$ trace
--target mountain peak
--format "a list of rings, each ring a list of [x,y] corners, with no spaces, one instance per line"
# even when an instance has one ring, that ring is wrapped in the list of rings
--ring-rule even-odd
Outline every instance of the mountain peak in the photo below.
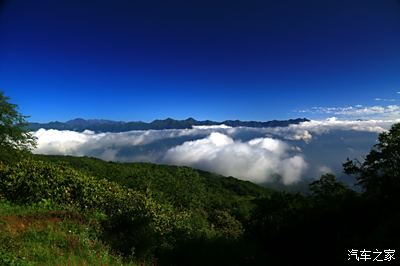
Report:
[[[167,118],[163,120],[155,120],[149,123],[141,122],[126,122],[98,119],[89,119],[77,118],[63,123],[61,122],[53,123],[55,122],[45,123],[30,123],[29,128],[32,132],[41,128],[48,129],[69,130],[78,131],[91,130],[97,132],[123,132],[135,130],[152,130],[175,129],[185,129],[192,128],[192,126],[208,126],[224,124],[231,127],[250,127],[254,128],[271,127],[278,127],[287,126],[291,124],[298,124],[309,120],[305,118],[300,118],[288,120],[276,120],[263,122],[261,121],[252,121],[230,120],[219,122],[208,120],[202,121],[198,121],[191,117],[190,117],[185,120],[176,120],[171,118]]]

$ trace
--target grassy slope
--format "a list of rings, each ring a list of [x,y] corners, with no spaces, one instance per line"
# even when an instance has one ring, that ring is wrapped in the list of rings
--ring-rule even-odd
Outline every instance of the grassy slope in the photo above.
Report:
[[[184,169],[192,173],[193,176],[198,175],[201,177],[207,186],[222,190],[226,192],[230,191],[231,192],[238,195],[247,195],[258,196],[267,195],[273,190],[262,187],[250,182],[241,180],[231,177],[227,177],[187,167],[178,166],[160,165],[149,163],[129,163],[107,162],[96,158],[88,157],[61,156],[53,155],[35,155],[35,157],[43,160],[60,163],[65,162],[70,166],[78,170],[99,178],[104,178],[124,184],[129,185],[129,180],[132,178],[151,178],[156,176],[165,178],[167,176],[179,176],[179,172]]]
[[[186,167],[162,165],[147,163],[128,163],[106,162],[99,159],[86,157],[34,155],[36,158],[57,163],[63,163],[89,175],[114,181],[122,185],[138,190],[145,191],[148,187],[159,197],[176,205],[183,205],[183,208],[187,208],[194,204],[206,209],[223,209],[233,211],[235,216],[240,219],[246,217],[252,205],[252,199],[263,197],[268,197],[274,190],[259,186],[253,183],[236,179],[232,177],[226,177],[215,174]]]
[[[119,256],[113,255],[108,248],[98,240],[98,230],[95,220],[89,219],[74,211],[58,210],[41,204],[32,206],[20,206],[2,201],[0,204],[0,265],[115,265],[134,265],[129,263],[124,263]]]
[[[170,166],[145,163],[122,163],[106,162],[98,159],[83,157],[34,155],[35,159],[46,161],[61,165],[65,164],[85,174],[101,179],[105,178],[136,190],[144,192],[150,191],[155,199],[161,203],[173,204],[176,210],[189,211],[192,215],[194,223],[207,223],[206,230],[216,230],[228,237],[242,234],[240,227],[236,227],[237,221],[244,222],[248,220],[251,212],[255,207],[253,200],[258,198],[267,197],[273,191],[253,184],[230,177],[226,177],[185,167]],[[60,209],[47,207],[46,203],[29,206],[21,206],[0,201],[0,265],[132,265],[111,252],[110,246],[106,246],[100,241],[101,235],[100,220],[96,218],[89,218],[79,214],[76,210],[66,211],[65,206]],[[225,217],[230,220],[230,224],[225,224]]]

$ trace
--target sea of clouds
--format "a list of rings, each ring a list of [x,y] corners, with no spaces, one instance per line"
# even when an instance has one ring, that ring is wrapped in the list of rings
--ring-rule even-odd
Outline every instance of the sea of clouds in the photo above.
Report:
[[[321,121],[311,121],[285,127],[259,128],[216,126],[195,126],[190,129],[156,130],[135,131],[116,133],[97,133],[90,131],[79,132],[41,129],[33,133],[38,140],[38,145],[34,152],[40,154],[86,156],[91,156],[110,161],[134,162],[141,161],[157,163],[189,166],[262,184],[274,181],[278,178],[284,184],[288,185],[293,184],[305,178],[316,178],[321,174],[328,172],[340,173],[341,163],[348,157],[360,159],[361,155],[366,153],[376,142],[378,134],[390,128],[393,123],[400,122],[400,120],[378,120],[358,121],[338,120],[334,118]]]

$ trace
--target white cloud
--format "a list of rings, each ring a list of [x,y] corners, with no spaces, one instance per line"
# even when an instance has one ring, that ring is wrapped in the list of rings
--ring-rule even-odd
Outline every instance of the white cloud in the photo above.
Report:
[[[313,107],[309,109],[300,110],[299,112],[303,113],[316,114],[324,114],[332,116],[339,116],[343,118],[352,119],[356,118],[361,119],[396,119],[400,118],[400,105],[393,105],[383,106],[377,105],[373,106],[369,106],[355,105],[357,106],[337,107]],[[375,100],[384,101],[395,100],[393,99],[385,99],[377,98]]]
[[[397,101],[397,99],[389,98],[374,98],[375,101],[391,102],[393,102]]]
[[[188,136],[205,136],[215,131],[228,129],[229,127],[223,128],[202,128],[186,129],[156,130],[133,131],[117,133],[102,133],[96,134],[91,131],[78,132],[66,130],[61,131],[52,129],[48,130],[42,129],[34,132],[34,136],[38,138],[38,146],[35,152],[38,153],[60,155],[65,154],[81,156],[86,155],[88,150],[100,149],[104,148],[111,149],[117,149],[124,147],[146,145],[160,140],[176,138]],[[110,152],[104,157],[109,160],[113,160]]]
[[[95,135],[88,131],[84,131],[83,133],[69,131],[49,130],[41,129],[34,133],[34,135],[38,140],[38,145],[35,151],[36,153],[47,154],[65,154],[80,155],[84,155],[80,150],[81,146],[86,144],[91,137]]]
[[[324,165],[322,167],[321,165],[318,169],[318,173],[319,171],[320,175],[327,174],[331,174],[335,172],[329,167]]]
[[[251,140],[247,142],[235,141],[228,136],[220,133],[212,133],[207,137],[199,140],[189,141],[168,150],[163,161],[167,163],[191,166],[229,176],[234,176],[257,183],[262,183],[270,181],[274,176],[281,175],[283,184],[291,184],[299,181],[302,175],[307,168],[307,164],[301,155],[289,155],[289,145],[282,141],[270,138],[259,138]]]
[[[49,130],[41,129],[33,133],[38,140],[38,145],[34,152],[40,154],[85,156],[86,155],[95,156],[105,160],[124,161],[140,160],[143,161],[157,161],[156,155],[150,155],[136,154],[134,158],[130,154],[123,156],[118,152],[128,148],[150,145],[158,141],[163,143],[169,140],[189,138],[193,139],[206,137],[213,132],[224,132],[232,129],[223,125],[222,127],[196,127],[192,129],[145,130],[116,133],[102,133],[96,134],[91,131],[78,132],[66,130]]]
[[[400,122],[400,119],[394,120],[367,120],[363,121],[355,120],[339,120],[334,117],[324,120],[313,120],[294,125],[290,125],[287,127],[283,127],[269,128],[265,130],[270,133],[281,137],[282,138],[290,140],[302,140],[308,143],[312,141],[313,135],[319,135],[328,133],[337,130],[368,132],[382,133],[391,127],[391,125],[397,122]]]
[[[298,181],[306,168],[307,164],[301,155],[289,155],[289,153],[298,153],[300,149],[293,148],[283,141],[270,138],[255,138],[245,142],[233,139],[228,132],[235,133],[230,127],[212,128],[207,127],[184,130],[163,130],[135,131],[119,133],[102,133],[96,134],[90,131],[78,132],[41,129],[34,133],[38,140],[38,146],[34,152],[41,154],[75,155],[76,156],[93,155],[106,160],[140,160],[191,166],[225,175],[229,175],[260,183],[269,181],[275,175],[281,175],[283,183],[288,184]],[[190,136],[198,140],[182,142],[178,146],[174,146],[166,151],[161,158],[153,158],[142,155],[126,158],[122,157],[117,153],[122,149],[147,145],[159,140],[165,141],[168,139],[185,137]],[[261,134],[264,129],[256,129]],[[217,132],[222,129],[225,133]]]
[[[204,126],[206,125],[202,126],[192,126],[193,129],[224,129],[233,128],[230,126],[228,126],[224,124],[220,124],[222,125],[214,125]]]

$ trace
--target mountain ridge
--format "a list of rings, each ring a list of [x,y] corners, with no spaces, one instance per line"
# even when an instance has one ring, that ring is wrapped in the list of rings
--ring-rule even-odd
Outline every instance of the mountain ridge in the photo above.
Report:
[[[29,130],[34,131],[38,130],[42,128],[45,129],[68,130],[81,132],[85,130],[89,130],[97,132],[123,132],[135,130],[152,130],[175,129],[188,129],[194,126],[213,126],[224,125],[234,127],[251,127],[255,128],[272,127],[282,127],[294,124],[311,121],[306,118],[300,118],[285,120],[256,121],[227,120],[219,122],[208,120],[199,121],[191,117],[184,120],[178,120],[170,118],[153,120],[152,122],[134,121],[129,122],[100,119],[89,119],[77,118],[64,122],[54,121],[46,123],[29,123],[28,128]]]

